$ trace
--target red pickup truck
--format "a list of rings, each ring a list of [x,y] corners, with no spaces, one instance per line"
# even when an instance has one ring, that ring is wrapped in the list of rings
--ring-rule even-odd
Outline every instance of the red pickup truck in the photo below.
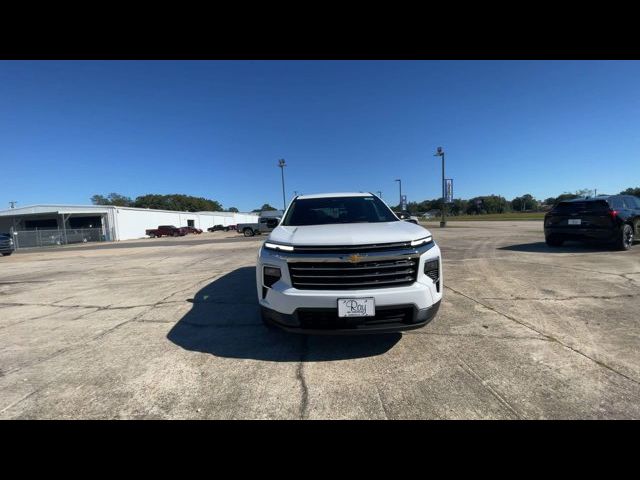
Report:
[[[145,234],[152,238],[166,236],[183,236],[187,234],[187,230],[183,227],[176,227],[172,225],[162,225],[155,229],[147,229]]]

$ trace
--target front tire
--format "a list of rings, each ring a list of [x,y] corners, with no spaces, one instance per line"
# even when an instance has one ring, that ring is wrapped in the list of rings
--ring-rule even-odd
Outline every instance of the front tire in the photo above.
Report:
[[[245,228],[243,231],[244,236],[247,237],[251,237],[255,235],[255,232],[250,228]]]
[[[629,250],[633,243],[634,238],[632,225],[625,224],[622,229],[619,239],[616,243],[616,247],[620,250]]]
[[[545,241],[548,246],[555,247],[559,247],[563,245],[564,241],[562,238],[550,235],[545,237]]]

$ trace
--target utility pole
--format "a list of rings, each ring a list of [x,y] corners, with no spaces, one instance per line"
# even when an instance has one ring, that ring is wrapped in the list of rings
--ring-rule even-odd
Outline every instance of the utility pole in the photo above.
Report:
[[[442,216],[440,226],[442,228],[446,227],[446,218],[445,187],[445,153],[442,148],[443,147],[438,147],[435,155],[433,156],[438,156],[442,157]]]
[[[278,165],[281,169],[282,180],[282,184],[283,204],[283,213],[286,209],[286,200],[285,193],[284,172],[284,168],[286,165],[286,163],[284,159],[280,159],[278,163]]]
[[[402,206],[402,192],[401,183],[401,179],[397,179],[394,181],[399,182],[399,196],[400,194],[399,201],[399,207],[401,210]]]

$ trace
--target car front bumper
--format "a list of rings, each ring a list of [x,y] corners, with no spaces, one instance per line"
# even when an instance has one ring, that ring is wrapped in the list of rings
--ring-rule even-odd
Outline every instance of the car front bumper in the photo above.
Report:
[[[337,309],[314,309],[304,308],[296,309],[293,314],[283,314],[263,306],[261,307],[263,318],[273,325],[293,333],[317,334],[345,334],[390,333],[416,329],[424,326],[430,322],[438,312],[441,302],[439,301],[430,307],[418,310],[414,305],[397,305],[389,307],[377,307],[375,317],[361,317],[341,318],[337,317]],[[384,312],[406,310],[407,314],[402,317],[387,316]]]
[[[431,321],[438,311],[443,294],[443,280],[441,255],[439,247],[434,243],[424,250],[417,249],[414,254],[419,257],[417,277],[413,283],[401,286],[359,289],[324,290],[298,289],[292,287],[287,260],[291,260],[292,256],[269,250],[262,247],[259,253],[256,274],[258,300],[265,320],[290,331],[310,333],[371,333],[407,330],[422,327]],[[338,317],[338,300],[346,298],[374,297],[376,314],[372,317],[360,317],[342,318]],[[263,285],[262,272],[264,266],[279,267],[281,272],[281,278],[269,288]],[[436,259],[439,263],[439,278],[436,283],[424,273],[424,263]]]

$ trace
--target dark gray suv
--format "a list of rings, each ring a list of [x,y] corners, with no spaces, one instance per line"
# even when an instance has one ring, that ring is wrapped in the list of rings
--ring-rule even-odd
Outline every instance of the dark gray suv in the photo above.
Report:
[[[0,254],[4,256],[8,256],[12,254],[14,250],[14,242],[11,236],[7,234],[0,234]]]
[[[547,246],[561,246],[564,241],[575,240],[597,241],[610,243],[622,250],[630,249],[635,239],[640,236],[640,198],[629,195],[603,195],[596,197],[559,202],[550,212],[545,215],[544,230]]]

